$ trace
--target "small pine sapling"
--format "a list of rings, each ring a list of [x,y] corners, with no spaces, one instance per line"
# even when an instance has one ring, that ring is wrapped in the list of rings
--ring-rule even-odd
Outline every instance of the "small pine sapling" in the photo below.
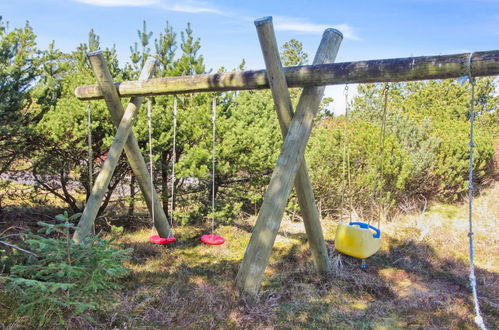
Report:
[[[16,311],[21,315],[28,315],[34,324],[39,327],[48,326],[55,323],[65,324],[65,320],[68,315],[80,315],[90,310],[96,310],[104,301],[109,301],[110,291],[120,287],[117,280],[127,274],[128,269],[122,264],[127,260],[131,250],[120,250],[113,247],[112,242],[95,237],[91,237],[77,245],[71,238],[74,225],[71,221],[77,219],[81,214],[69,215],[66,213],[56,216],[58,223],[52,224],[39,221],[40,231],[44,235],[29,233],[25,242],[30,250],[36,253],[37,257],[24,264],[12,267],[8,280],[7,290],[18,297],[20,305]]]

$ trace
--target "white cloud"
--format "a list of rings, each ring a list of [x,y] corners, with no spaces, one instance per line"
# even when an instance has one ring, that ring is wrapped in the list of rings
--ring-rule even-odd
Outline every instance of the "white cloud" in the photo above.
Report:
[[[164,10],[177,12],[194,13],[209,13],[221,15],[225,15],[223,12],[206,2],[196,1],[181,1],[177,2],[173,1],[157,0],[74,0],[78,2],[96,6],[115,7],[136,7],[157,6]]]
[[[91,5],[100,6],[112,7],[129,6],[135,7],[144,6],[148,6],[158,4],[158,0],[77,0],[75,1]]]
[[[207,1],[191,0],[183,1],[173,0],[74,0],[78,2],[96,6],[119,7],[138,7],[155,6],[168,11],[190,13],[194,14],[201,13],[207,13],[236,18],[234,14],[217,8]],[[335,28],[342,32],[343,37],[354,40],[359,40],[359,38],[354,32],[351,26],[344,24],[331,25],[314,23],[305,18],[281,16],[274,16],[274,26],[277,31],[290,31],[307,34],[320,34],[328,28]],[[253,21],[253,18],[243,18],[242,21]]]
[[[179,3],[171,3],[167,2],[161,4],[161,8],[171,11],[190,13],[211,13],[220,15],[224,14],[218,9],[209,5],[209,4],[202,2],[192,1],[184,2]]]
[[[323,32],[328,28],[334,28],[339,30],[344,36],[346,38],[354,40],[359,40],[359,38],[354,32],[351,26],[347,24],[330,25],[324,24],[319,24],[310,22],[306,19],[301,18],[278,16],[274,16],[274,26],[277,31],[291,31],[300,33],[304,33],[319,34]]]
[[[327,86],[324,93],[325,97],[332,97],[334,100],[332,104],[332,109],[335,116],[341,115],[345,113],[346,104],[345,95],[345,85],[333,85]],[[354,97],[358,95],[358,89],[357,91],[358,84],[350,84],[348,91],[348,102],[350,105],[354,98]]]

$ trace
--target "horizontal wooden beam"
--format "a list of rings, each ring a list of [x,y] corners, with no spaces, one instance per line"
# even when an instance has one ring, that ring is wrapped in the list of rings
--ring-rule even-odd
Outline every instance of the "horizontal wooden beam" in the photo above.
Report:
[[[308,87],[352,83],[391,82],[436,79],[456,78],[467,75],[469,71],[468,66],[470,54],[471,54],[471,72],[474,77],[499,75],[499,50],[461,54],[387,59],[338,63],[289,67],[283,69],[289,87]],[[202,92],[259,89],[269,88],[268,82],[265,70],[253,71],[231,72],[222,73],[160,78],[141,81],[126,81],[115,84],[120,97],[142,96]],[[101,99],[102,93],[98,84],[76,87],[75,93],[76,97],[82,100]]]

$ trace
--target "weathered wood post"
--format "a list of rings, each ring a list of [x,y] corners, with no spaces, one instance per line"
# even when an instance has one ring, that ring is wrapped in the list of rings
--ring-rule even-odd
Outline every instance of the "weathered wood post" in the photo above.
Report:
[[[279,55],[279,51],[272,23],[272,17],[265,17],[255,21],[259,39],[263,54],[267,71],[267,76],[272,93],[283,137],[285,137],[294,114],[291,98]],[[302,158],[294,183],[307,235],[315,266],[317,271],[324,273],[329,271],[330,267],[329,259],[320,221],[320,216],[315,203],[315,199],[305,160],[306,159]],[[322,64],[317,61],[312,64]],[[341,37],[336,41],[341,42]],[[334,46],[339,48],[339,44]],[[318,58],[323,60],[326,58]]]
[[[76,242],[80,242],[88,235],[100,207],[104,195],[124,147],[131,167],[136,177],[150,211],[152,213],[152,203],[154,203],[155,225],[161,236],[167,237],[169,230],[169,225],[155,192],[151,196],[151,185],[149,180],[147,168],[136,139],[132,131],[132,127],[141,104],[143,97],[133,97],[130,101],[125,112],[113,83],[112,77],[101,52],[95,52],[88,55],[89,60],[111,115],[114,124],[118,127],[117,132],[102,168],[95,181],[92,191],[73,237]],[[152,76],[156,62],[152,60],[146,63],[140,75],[139,80],[145,80]]]
[[[304,88],[299,101],[296,112],[291,122],[279,156],[261,208],[248,246],[237,276],[237,285],[242,292],[253,295],[257,293],[267,264],[270,256],[290,192],[298,170],[302,163],[304,152],[306,147],[325,87]],[[314,62],[331,62],[335,59],[340,41],[343,37],[341,33],[334,29],[326,29],[315,57]]]

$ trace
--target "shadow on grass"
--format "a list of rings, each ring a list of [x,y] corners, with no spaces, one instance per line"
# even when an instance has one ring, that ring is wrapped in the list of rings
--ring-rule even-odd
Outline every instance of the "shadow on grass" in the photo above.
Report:
[[[307,236],[305,232],[296,233],[292,233],[288,231],[282,230],[282,228],[280,228],[278,232],[278,234],[284,237],[298,240],[303,241],[307,239]],[[252,233],[253,229],[253,226],[247,223],[233,223],[232,226],[243,231],[247,233]]]
[[[368,269],[360,269],[358,260],[342,255],[342,266],[331,275],[317,275],[310,260],[310,252],[296,243],[289,248],[276,248],[258,297],[250,302],[239,297],[233,283],[241,260],[229,260],[221,256],[199,253],[197,234],[184,239],[172,250],[160,250],[154,255],[159,271],[142,270],[131,274],[127,282],[131,284],[123,292],[122,302],[117,307],[120,315],[111,326],[131,324],[137,327],[161,327],[173,324],[175,328],[259,328],[273,326],[280,328],[351,328],[368,329],[381,327],[392,328],[473,328],[473,310],[467,279],[469,266],[458,260],[440,257],[432,247],[423,242],[405,242],[389,239],[389,249],[378,253],[368,260]],[[497,328],[499,316],[496,307],[499,294],[497,284],[499,275],[477,267],[478,290],[485,319],[489,328]],[[135,245],[137,255],[144,255],[142,249],[149,250],[146,242]]]
[[[463,261],[443,256],[426,242],[397,240],[386,237],[388,248],[369,258],[367,270],[361,270],[359,260],[335,253],[331,257],[342,264],[330,275],[319,275],[314,272],[309,250],[298,243],[275,247],[259,296],[251,301],[240,298],[233,284],[241,261],[233,256],[241,251],[229,251],[203,245],[199,240],[206,228],[191,228],[192,230],[178,229],[179,242],[172,246],[160,246],[149,243],[146,238],[143,242],[125,242],[122,246],[135,248],[130,265],[135,270],[123,281],[124,287],[117,295],[117,304],[98,312],[98,319],[103,328],[263,328],[267,327],[288,328],[357,328],[362,329],[383,328],[473,328],[473,310],[468,280],[469,265]],[[476,267],[479,296],[483,315],[489,328],[499,328],[498,299],[499,295],[498,274]],[[1,219],[24,224],[44,220],[37,217],[34,210],[16,219],[5,217]],[[306,242],[305,234],[280,232],[281,236]],[[251,232],[251,225],[234,225],[239,230],[231,239],[237,239],[241,232]],[[54,215],[61,212],[54,210]]]
[[[311,272],[288,273],[280,278],[276,277],[270,286],[277,290],[288,290],[293,294],[282,302],[277,320],[288,322],[299,328],[303,327],[322,328],[326,327],[376,328],[380,327],[395,328],[417,327],[426,328],[473,328],[473,309],[468,281],[468,265],[458,260],[439,257],[434,249],[425,243],[411,241],[404,242],[391,239],[388,250],[379,252],[368,260],[368,268],[364,270],[360,269],[358,260],[342,255],[342,269],[335,274],[318,280]],[[482,312],[487,324],[491,328],[497,328],[499,316],[496,306],[499,289],[497,282],[499,278],[498,274],[477,268],[478,288]]]

